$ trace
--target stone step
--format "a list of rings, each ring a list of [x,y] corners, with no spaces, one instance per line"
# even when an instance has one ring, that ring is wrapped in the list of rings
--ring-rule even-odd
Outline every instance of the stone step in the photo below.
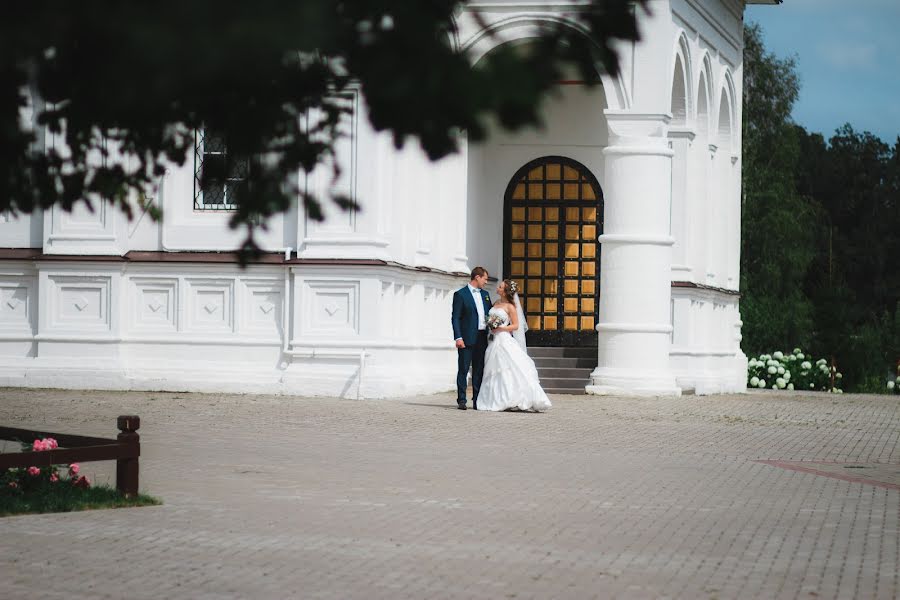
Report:
[[[528,347],[528,354],[533,358],[592,358],[597,361],[597,347]]]
[[[528,352],[534,361],[537,369],[540,381],[545,393],[556,394],[583,395],[585,386],[590,383],[590,375],[597,364],[598,356],[596,347],[529,347]]]
[[[538,369],[547,368],[585,368],[592,369],[596,367],[598,361],[596,356],[589,358],[555,357],[532,357]]]
[[[540,380],[541,385],[545,392],[549,389],[566,389],[575,391],[580,390],[583,394],[583,389],[589,382],[589,378],[561,378],[553,377],[547,378],[541,377]]]
[[[578,368],[556,367],[538,367],[538,375],[541,380],[561,378],[568,379],[577,379],[587,381],[593,369],[591,368]]]
[[[586,395],[583,386],[579,388],[544,388],[544,392],[549,395],[551,394],[560,395]]]

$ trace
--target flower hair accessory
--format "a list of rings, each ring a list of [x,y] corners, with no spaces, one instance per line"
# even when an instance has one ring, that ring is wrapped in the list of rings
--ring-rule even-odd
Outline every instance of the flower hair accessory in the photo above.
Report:
[[[519,287],[516,281],[512,280],[506,280],[507,287],[510,294],[513,295],[519,292]]]

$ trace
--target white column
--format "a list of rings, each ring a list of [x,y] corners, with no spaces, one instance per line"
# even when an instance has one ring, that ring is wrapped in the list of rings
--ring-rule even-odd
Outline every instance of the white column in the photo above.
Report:
[[[468,257],[466,252],[467,236],[467,226],[468,212],[471,208],[468,185],[468,161],[469,143],[465,133],[461,133],[459,142],[460,150],[458,158],[453,161],[455,165],[454,172],[455,181],[454,188],[455,193],[452,199],[451,207],[453,218],[449,220],[453,231],[453,240],[449,248],[451,255],[450,271],[469,272]]]
[[[438,193],[428,193],[429,183],[440,186],[441,182],[442,167],[441,163],[431,163],[425,154],[417,149],[414,168],[410,169],[405,178],[411,206],[415,207],[416,231],[414,241],[414,266],[430,268],[435,266],[435,232],[436,222],[435,216],[439,214],[440,206],[440,199]]]
[[[44,212],[43,233],[43,251],[48,254],[73,255],[86,254],[109,255],[123,255],[127,250],[127,223],[119,208],[110,201],[93,194],[89,196],[92,209],[84,202],[77,202],[70,211],[64,210],[58,203]],[[128,168],[117,146],[104,140],[103,144],[109,152],[109,156],[101,156],[99,150],[91,151],[86,159],[89,165],[97,168],[118,164]],[[49,133],[46,138],[47,146],[65,156],[72,154],[65,144],[63,135]]]
[[[670,129],[668,133],[669,143],[674,152],[672,163],[672,191],[671,234],[674,240],[672,268],[674,280],[692,280],[692,267],[691,250],[693,235],[696,224],[692,222],[694,211],[692,204],[693,196],[691,170],[691,147],[695,134],[692,130],[682,127],[677,129]]]
[[[299,258],[329,258],[389,260],[388,243],[384,230],[385,224],[380,216],[391,199],[385,195],[391,191],[382,174],[396,158],[388,135],[375,132],[368,123],[368,116],[357,90],[353,90],[345,96],[349,112],[343,116],[341,135],[335,143],[334,160],[340,167],[340,176],[335,179],[332,161],[321,163],[300,182],[321,201],[325,220],[317,221],[307,217],[304,210],[299,213],[297,250]],[[360,210],[340,210],[330,199],[332,194],[340,194],[360,202]],[[314,110],[307,118],[312,125],[322,118]]]
[[[732,202],[732,169],[733,163],[729,154],[723,150],[717,160],[718,174],[718,196],[717,201],[719,210],[717,226],[718,244],[715,250],[717,258],[716,270],[718,274],[719,287],[733,289],[730,280],[733,275],[731,271],[730,255],[732,254],[733,231],[733,221],[734,217]]]
[[[445,157],[434,166],[438,171],[424,183],[425,188],[431,190],[424,204],[423,218],[429,221],[434,230],[433,266],[446,271],[468,271],[465,260],[459,261],[459,254],[464,253],[466,210],[467,212],[467,157],[464,144],[459,152]],[[429,201],[435,203],[433,207],[428,205]]]
[[[692,223],[689,260],[692,267],[692,278],[689,280],[699,284],[706,284],[706,245],[708,241],[710,219],[709,215],[707,174],[709,170],[710,162],[708,148],[708,144],[705,139],[698,134],[690,149],[690,170],[688,182],[688,189],[689,203],[692,208],[690,219]]]
[[[706,224],[706,254],[705,258],[706,272],[706,284],[714,286],[717,284],[717,278],[723,275],[719,268],[722,262],[719,258],[722,222],[721,187],[721,172],[717,152],[718,147],[714,144],[709,144],[709,156],[708,169],[706,173],[707,180],[706,209],[706,215],[708,220]]]
[[[473,191],[479,188],[481,174],[478,169],[470,170],[471,152],[480,157],[481,150],[475,145],[470,147],[468,138],[465,134],[461,134],[459,145],[461,157],[465,159],[458,164],[457,174],[460,178],[462,185],[459,191],[460,201],[456,202],[452,219],[454,238],[451,249],[452,259],[450,270],[462,273],[469,273],[468,241],[469,212],[477,206]]]
[[[585,391],[594,394],[643,395],[681,395],[669,365],[672,326],[670,322],[672,237],[669,232],[672,156],[667,137],[668,115],[606,111],[610,135],[611,145],[605,149],[604,214],[604,234],[600,236],[601,256],[598,344],[599,363]]]
[[[728,289],[739,290],[741,239],[741,199],[739,155],[732,155],[728,175],[729,184],[728,195],[729,215],[728,264]]]

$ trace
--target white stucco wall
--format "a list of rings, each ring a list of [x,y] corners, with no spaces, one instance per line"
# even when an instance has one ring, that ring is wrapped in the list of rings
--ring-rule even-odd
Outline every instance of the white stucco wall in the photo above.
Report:
[[[298,262],[239,269],[237,265],[125,262],[117,258],[131,251],[232,250],[244,235],[226,229],[227,215],[193,211],[193,162],[169,170],[156,197],[167,215],[161,225],[140,214],[131,223],[115,210],[61,212],[57,209],[12,218],[0,214],[0,248],[41,248],[47,254],[108,256],[110,262],[38,260],[0,261],[0,382],[9,385],[236,391],[377,397],[452,389],[455,360],[449,333],[450,294],[466,280],[458,274],[478,264],[501,276],[503,194],[513,174],[528,161],[546,155],[566,156],[582,163],[599,179],[613,224],[628,235],[608,238],[603,250],[607,258],[630,257],[607,272],[605,295],[643,283],[620,278],[622,272],[654,273],[653,296],[608,297],[605,306],[620,313],[608,327],[632,327],[632,334],[601,335],[600,361],[636,366],[625,378],[611,371],[597,374],[603,389],[625,394],[643,378],[701,393],[740,391],[745,386],[746,360],[740,350],[739,282],[742,3],[735,0],[652,0],[653,17],[641,19],[643,42],[621,45],[622,73],[591,90],[579,85],[561,85],[545,106],[546,128],[510,134],[495,130],[485,143],[461,143],[462,153],[431,164],[414,143],[395,150],[389,136],[371,131],[360,96],[351,99],[355,110],[337,154],[344,171],[334,186],[360,200],[362,211],[343,214],[326,203],[327,221],[317,224],[297,209],[272,220],[259,239],[266,250],[292,249],[292,258],[344,261],[330,266]],[[535,4],[514,0],[471,2],[489,28],[483,31],[467,12],[460,16],[458,42],[475,62],[500,43],[525,43],[542,22],[569,22],[567,0]],[[328,168],[298,177],[300,184],[323,193],[332,185]],[[624,353],[646,351],[651,345],[657,362],[645,373]],[[677,55],[684,69],[684,98],[671,96]],[[653,243],[632,253],[622,247],[625,238]],[[644,221],[636,221],[635,204],[647,201]],[[666,393],[674,387],[661,383],[650,389]],[[622,321],[628,311],[645,324]],[[640,182],[643,173],[660,180]]]

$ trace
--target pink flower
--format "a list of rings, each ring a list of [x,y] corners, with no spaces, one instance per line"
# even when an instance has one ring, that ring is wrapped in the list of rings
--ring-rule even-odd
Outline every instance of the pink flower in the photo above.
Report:
[[[45,438],[41,440],[35,440],[32,447],[34,451],[43,451],[55,449],[59,446],[56,440],[52,438]]]
[[[56,473],[52,473],[50,477],[50,482],[57,482],[59,479]]]
[[[7,486],[14,489],[18,488],[18,483],[14,481],[10,481]]]
[[[75,480],[73,484],[77,487],[86,488],[90,487],[90,482],[86,476],[80,476]]]
[[[80,467],[78,463],[73,463],[69,465],[69,473],[72,475],[76,475],[80,472]]]
[[[41,472],[39,468],[35,466],[32,466],[27,469],[28,474],[32,476],[36,476],[40,475]]]

